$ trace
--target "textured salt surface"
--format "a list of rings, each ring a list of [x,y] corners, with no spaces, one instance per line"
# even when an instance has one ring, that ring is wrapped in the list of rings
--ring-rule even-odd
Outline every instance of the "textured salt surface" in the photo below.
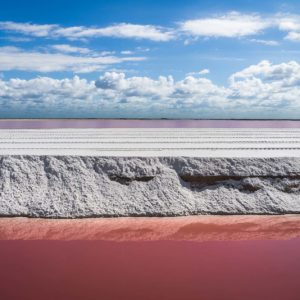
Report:
[[[300,158],[237,158],[233,159],[223,158],[122,158],[54,156],[7,156],[0,159],[0,215],[6,216],[54,217],[61,218],[107,216],[166,216],[204,214],[269,214],[300,213]]]
[[[189,157],[279,157],[285,156],[294,157],[300,157],[300,129],[236,129],[223,129],[167,128],[151,129],[147,128],[139,129],[126,128],[126,129],[48,129],[32,130],[28,129],[20,130],[0,130],[0,155],[58,155],[124,157],[178,157],[182,156]]]
[[[0,130],[0,179],[0,216],[16,216],[66,218],[108,216],[171,216],[205,214],[277,214],[300,213],[300,131],[295,129],[288,130],[226,129],[219,130],[190,129],[186,130],[178,129],[136,129],[132,130],[124,129],[100,129],[79,130],[66,129],[62,130]]]

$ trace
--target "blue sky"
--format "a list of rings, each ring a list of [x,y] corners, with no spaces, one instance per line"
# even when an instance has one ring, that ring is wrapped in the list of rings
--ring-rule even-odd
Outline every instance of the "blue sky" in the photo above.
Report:
[[[46,3],[41,1],[6,1],[0,5],[0,117],[32,118],[55,117],[71,117],[192,118],[300,118],[300,1],[294,1],[168,1],[60,1],[55,0]]]

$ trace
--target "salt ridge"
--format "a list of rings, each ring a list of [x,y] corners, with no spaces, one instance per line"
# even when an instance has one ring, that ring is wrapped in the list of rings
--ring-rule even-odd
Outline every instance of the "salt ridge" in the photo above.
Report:
[[[206,214],[294,214],[300,212],[300,130],[258,129],[102,129],[62,129],[58,130],[0,130],[0,216],[19,216],[51,218],[66,218],[132,216],[172,216]],[[182,146],[182,140],[189,140],[188,148]],[[109,138],[110,148],[105,144]],[[202,145],[207,142],[210,147]],[[76,142],[75,148],[71,141]]]

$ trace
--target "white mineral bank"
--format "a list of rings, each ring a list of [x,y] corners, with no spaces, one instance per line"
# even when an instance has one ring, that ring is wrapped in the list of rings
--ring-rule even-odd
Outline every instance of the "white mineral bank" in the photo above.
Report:
[[[75,129],[15,130],[0,130],[0,155],[63,155],[86,156],[131,157],[230,157],[300,157],[300,129],[263,129],[259,128],[253,129],[195,129],[191,128],[183,129],[178,128],[168,129],[164,128],[134,129],[113,129]]]
[[[300,129],[163,129],[66,129],[44,130],[0,130],[0,216],[20,216],[65,218],[107,216],[165,216],[207,214],[269,214],[300,213]]]

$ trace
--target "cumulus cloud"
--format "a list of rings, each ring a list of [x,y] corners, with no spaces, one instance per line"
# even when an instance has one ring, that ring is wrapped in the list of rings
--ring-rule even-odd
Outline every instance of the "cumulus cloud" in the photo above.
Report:
[[[97,88],[104,90],[108,90],[113,91],[118,94],[123,98],[132,97],[148,97],[152,99],[162,99],[163,97],[167,97],[170,93],[174,83],[172,76],[168,77],[160,76],[157,81],[147,77],[134,77],[126,78],[125,73],[107,72],[97,80],[95,84]]]
[[[252,65],[246,68],[241,71],[234,73],[230,78],[230,82],[235,82],[241,80],[247,80],[255,78],[267,83],[274,83],[278,82],[282,85],[286,84],[293,85],[299,83],[300,75],[300,66],[296,61],[292,61],[285,63],[277,64],[273,64],[265,59],[256,65]]]
[[[125,73],[107,72],[95,82],[95,86],[102,91],[109,91],[112,96],[113,93],[115,99],[125,99],[129,102],[139,100],[154,105],[163,105],[169,107],[173,105],[173,104],[186,106],[197,105],[210,102],[218,106],[222,104],[227,93],[225,88],[213,84],[209,79],[201,78],[196,78],[192,76],[188,76],[179,81],[175,81],[172,76],[160,76],[157,80],[146,77],[132,77],[126,78]]]
[[[0,22],[0,30],[15,32],[31,36],[38,37],[57,38],[61,37],[73,40],[90,38],[103,37],[125,38],[138,39],[145,39],[153,41],[168,41],[174,38],[173,32],[162,27],[151,25],[145,25],[125,23],[121,23],[105,27],[88,27],[84,26],[62,27],[56,24],[49,24],[43,25],[28,23],[6,22]]]
[[[296,114],[299,119],[300,99],[300,65],[294,61],[278,64],[273,64],[268,61],[263,61],[258,64],[250,66],[241,71],[234,74],[230,77],[230,83],[229,88],[230,92],[229,99],[235,99],[243,103],[252,105],[258,109],[262,109],[267,108],[276,110],[277,108],[282,110],[281,113],[284,114],[286,109],[292,114]]]
[[[223,117],[280,117],[284,118],[299,117],[300,105],[300,65],[294,61],[278,64],[273,64],[268,61],[263,61],[257,64],[248,67],[231,75],[227,86],[217,85],[208,78],[188,76],[181,80],[175,81],[172,76],[161,76],[156,79],[136,76],[128,77],[123,73],[111,72],[106,72],[95,81],[87,81],[76,76],[71,79],[54,79],[46,77],[41,77],[29,80],[14,79],[6,80],[0,79],[0,104],[3,109],[13,111],[13,107],[18,107],[17,111],[37,109],[42,113],[55,112],[57,117],[59,111],[76,110],[81,117],[94,116],[102,117],[107,112],[114,113],[114,116],[124,117],[128,116],[135,117],[143,116],[154,117]]]
[[[144,60],[144,57],[119,57],[111,55],[95,56],[83,56],[60,53],[48,53],[33,51],[25,51],[19,48],[13,47],[0,47],[0,71],[8,71],[12,70],[45,72],[64,71],[72,71],[76,73],[84,73],[102,70],[107,65],[119,64],[125,62],[134,62]],[[70,53],[70,48],[68,48],[68,49]]]

